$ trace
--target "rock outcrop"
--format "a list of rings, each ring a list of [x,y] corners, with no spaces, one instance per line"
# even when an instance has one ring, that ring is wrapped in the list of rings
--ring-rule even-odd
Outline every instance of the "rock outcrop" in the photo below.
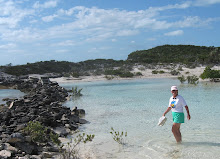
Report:
[[[36,79],[16,79],[8,81],[4,81],[2,85],[15,88],[20,90],[26,94],[23,98],[19,99],[7,99],[7,106],[1,106],[0,117],[0,158],[17,158],[21,157],[32,158],[48,158],[44,155],[52,156],[51,157],[59,152],[58,147],[53,144],[49,142],[42,144],[33,142],[28,135],[24,133],[24,129],[29,121],[36,121],[40,123],[44,126],[48,128],[48,133],[57,133],[61,137],[65,137],[72,131],[76,130],[80,124],[86,124],[87,120],[79,118],[80,114],[85,114],[85,110],[79,110],[76,108],[71,111],[70,108],[63,106],[62,103],[65,102],[68,96],[68,91],[57,84],[59,83],[53,83],[49,81],[45,84]]]

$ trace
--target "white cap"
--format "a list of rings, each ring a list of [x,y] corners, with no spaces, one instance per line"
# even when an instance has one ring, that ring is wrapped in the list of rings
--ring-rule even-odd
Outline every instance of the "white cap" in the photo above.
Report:
[[[173,90],[178,90],[177,86],[172,86],[171,88],[171,92]]]

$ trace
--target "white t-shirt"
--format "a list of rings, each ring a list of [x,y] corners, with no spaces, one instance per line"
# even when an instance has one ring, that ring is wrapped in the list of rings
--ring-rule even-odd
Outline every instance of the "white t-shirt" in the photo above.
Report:
[[[187,105],[183,97],[179,95],[178,94],[175,98],[172,96],[169,101],[169,106],[167,107],[171,107],[172,112],[183,112],[183,107]]]

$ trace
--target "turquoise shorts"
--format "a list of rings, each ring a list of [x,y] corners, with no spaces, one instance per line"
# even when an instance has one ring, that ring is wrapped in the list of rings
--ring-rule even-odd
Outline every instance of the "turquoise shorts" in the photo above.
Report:
[[[174,123],[184,123],[184,113],[182,112],[172,112],[173,120]]]

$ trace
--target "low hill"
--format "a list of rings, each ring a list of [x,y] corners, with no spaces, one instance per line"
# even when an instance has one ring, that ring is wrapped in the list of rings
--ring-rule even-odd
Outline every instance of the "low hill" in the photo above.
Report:
[[[28,63],[24,65],[8,66],[1,66],[0,69],[4,72],[13,75],[20,76],[18,75],[38,74],[52,73],[56,73],[64,75],[66,73],[71,73],[75,75],[73,76],[85,75],[89,73],[87,72],[94,71],[102,71],[106,68],[119,67],[123,65],[124,61],[118,61],[110,59],[97,59],[95,60],[89,60],[77,63],[65,61],[57,61],[53,60],[49,61],[44,61],[33,63]]]
[[[172,63],[191,64],[200,64],[204,65],[215,64],[220,64],[220,47],[208,47],[204,46],[184,45],[165,45],[161,46],[158,46],[154,48],[147,50],[142,50],[133,52],[129,54],[127,60],[133,63],[155,63],[153,64],[160,63]]]
[[[104,74],[107,72],[111,72],[116,68],[120,69],[119,72],[126,72],[130,71],[135,64],[148,65],[146,64],[154,65],[161,64],[159,63],[168,64],[172,63],[175,64],[182,64],[187,66],[194,65],[194,66],[201,65],[220,65],[220,47],[213,47],[186,45],[164,45],[162,46],[158,46],[154,48],[147,50],[141,50],[133,52],[129,54],[127,60],[123,61],[124,60],[102,59],[89,60],[76,63],[72,62],[50,60],[52,61],[44,61],[33,63],[28,63],[25,65],[9,66],[11,65],[5,66],[1,66],[0,71],[13,75],[19,76],[20,75],[34,74],[57,73],[63,75],[67,74],[67,76],[71,75],[74,77],[85,75],[91,75],[89,74],[96,75]]]

